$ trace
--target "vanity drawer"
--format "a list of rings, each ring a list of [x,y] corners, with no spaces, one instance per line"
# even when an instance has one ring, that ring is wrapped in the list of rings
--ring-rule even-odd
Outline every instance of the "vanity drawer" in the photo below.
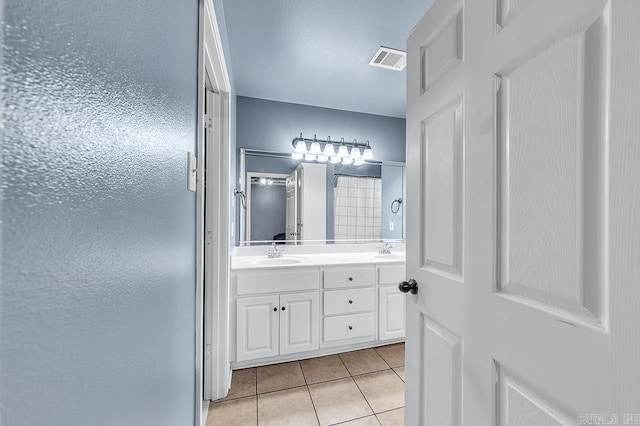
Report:
[[[323,310],[325,315],[345,314],[358,312],[373,311],[374,307],[374,295],[373,288],[359,288],[357,289],[351,289],[327,291],[324,292],[324,306]]]
[[[365,266],[363,267],[354,267],[336,268],[324,269],[323,280],[324,278],[324,288],[356,287],[357,286],[372,286],[375,282],[375,270],[373,266]]]
[[[386,266],[378,266],[378,284],[382,285],[389,284],[397,284],[404,280],[405,280],[406,271],[406,267],[404,263],[402,265]]]
[[[324,317],[324,342],[348,339],[366,336],[373,336],[374,332],[374,317],[373,313],[358,314],[329,317]]]

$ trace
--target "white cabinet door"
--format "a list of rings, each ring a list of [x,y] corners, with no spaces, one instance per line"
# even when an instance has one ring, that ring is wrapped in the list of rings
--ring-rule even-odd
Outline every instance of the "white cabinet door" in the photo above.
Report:
[[[403,294],[399,292],[397,286],[385,286],[379,288],[379,340],[385,340],[405,337],[405,298]]]
[[[407,209],[407,277],[417,280],[403,287],[418,293],[407,295],[405,420],[407,425],[505,425],[522,426],[591,423],[600,416],[629,423],[625,415],[640,412],[640,312],[639,303],[640,203],[640,61],[640,0],[472,0],[438,0],[415,28],[408,41],[407,90],[407,196],[413,208]]]
[[[246,297],[237,299],[237,361],[241,361],[278,355],[278,332],[280,312],[279,301],[279,297],[276,295],[272,296]]]
[[[319,329],[318,325],[319,311],[319,297],[317,292],[311,293],[304,293],[280,295],[280,355],[313,350],[318,349],[319,345]]]

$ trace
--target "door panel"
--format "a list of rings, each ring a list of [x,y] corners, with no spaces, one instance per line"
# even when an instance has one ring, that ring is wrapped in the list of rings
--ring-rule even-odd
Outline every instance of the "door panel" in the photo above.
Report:
[[[407,92],[407,197],[420,208],[407,210],[407,277],[418,281],[418,294],[406,296],[406,424],[530,425],[573,424],[585,413],[625,414],[618,407],[640,411],[640,384],[630,385],[627,375],[636,375],[640,352],[629,348],[639,346],[640,322],[628,323],[640,309],[640,296],[625,300],[626,317],[620,313],[621,298],[640,277],[637,263],[623,261],[640,238],[611,239],[615,229],[640,229],[640,217],[630,214],[618,223],[610,219],[613,212],[632,208],[640,183],[613,179],[640,167],[640,156],[634,147],[640,137],[639,115],[632,120],[622,110],[640,110],[640,101],[612,95],[611,86],[639,86],[640,60],[635,60],[632,72],[624,58],[636,57],[640,32],[634,22],[640,18],[640,3],[631,1],[579,0],[552,1],[478,0],[471,1],[438,0],[415,28],[408,41]],[[612,152],[635,154],[611,162]],[[612,120],[614,110],[628,120]],[[611,282],[613,276],[636,278]],[[611,264],[619,265],[625,272],[616,273]],[[616,191],[628,196],[614,198]],[[614,140],[615,133],[628,135]]]
[[[574,424],[576,420],[573,419],[556,406],[505,371],[505,369],[496,364],[496,371],[498,379],[497,401],[501,411],[498,413],[500,425],[539,425],[544,426],[567,425]]]
[[[423,333],[420,337],[424,362],[422,373],[422,379],[424,383],[423,402],[423,416],[420,424],[429,425],[446,425],[457,426],[461,424],[462,418],[462,342],[461,338],[426,316],[422,316],[422,322]]]
[[[318,325],[319,311],[319,301],[318,292],[312,293],[290,294],[280,296],[280,355],[316,349],[319,347],[319,329]]]
[[[405,299],[403,295],[398,292],[397,286],[387,286],[379,288],[379,311],[378,309],[379,321],[378,338],[381,340],[401,338],[405,336]]]
[[[508,71],[498,73],[497,109],[499,198],[498,225],[502,236],[499,248],[500,273],[497,291],[512,295],[543,308],[560,309],[575,319],[600,326],[604,293],[602,276],[603,264],[602,238],[604,225],[602,207],[606,207],[603,191],[604,147],[604,105],[601,101],[605,85],[604,16],[600,17],[585,30],[565,36],[545,50],[534,55],[526,54]]]
[[[463,201],[462,184],[463,180],[462,157],[464,152],[463,141],[463,115],[462,96],[455,100],[422,122],[423,147],[422,164],[423,171],[422,184],[424,192],[423,217],[423,266],[436,272],[442,272],[458,276],[461,280],[462,270],[462,221]]]
[[[237,361],[243,361],[253,359],[278,355],[279,297],[277,295],[273,296],[247,297],[237,299]]]

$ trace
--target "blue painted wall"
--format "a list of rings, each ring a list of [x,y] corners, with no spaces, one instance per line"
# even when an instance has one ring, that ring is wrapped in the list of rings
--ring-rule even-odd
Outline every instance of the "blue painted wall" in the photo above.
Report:
[[[292,139],[302,132],[304,137],[312,138],[315,133],[318,138],[325,139],[328,135],[333,139],[344,137],[346,141],[358,140],[362,142],[370,140],[376,160],[396,161],[405,162],[405,119],[368,114],[280,102],[237,96],[237,148],[258,149],[279,152],[291,152],[293,148],[291,144]]]
[[[404,194],[406,185],[405,178],[404,167],[393,165],[382,165],[382,172],[383,177],[382,184],[381,217],[381,236],[385,239],[400,239],[404,238],[403,231],[404,207],[405,207]],[[403,202],[399,204],[395,203],[392,210],[392,203],[396,200],[402,198]],[[394,230],[390,229],[389,223],[394,222]],[[393,213],[396,209],[398,213]]]
[[[405,119],[302,105],[238,96],[236,110],[236,137],[237,151],[241,148],[287,153],[292,151],[291,140],[302,132],[304,137],[312,138],[315,133],[322,140],[329,136],[334,140],[343,136],[347,142],[356,139],[360,141],[370,140],[376,160],[404,162],[406,133]],[[326,229],[333,230],[333,218],[329,211]],[[239,207],[236,211],[236,222],[239,223]],[[329,191],[327,197],[332,200],[332,191]],[[384,233],[383,238],[392,238]],[[236,228],[236,236],[239,229],[239,224]],[[328,206],[332,211],[332,206],[329,202]],[[332,237],[332,230],[328,237]]]
[[[4,0],[2,155],[2,222],[0,372],[1,399],[0,422],[4,425],[191,425],[194,419],[195,195],[186,191],[186,151],[195,151],[196,129],[198,2],[192,1],[159,2],[148,0],[129,2],[78,0],[47,2],[32,0]]]

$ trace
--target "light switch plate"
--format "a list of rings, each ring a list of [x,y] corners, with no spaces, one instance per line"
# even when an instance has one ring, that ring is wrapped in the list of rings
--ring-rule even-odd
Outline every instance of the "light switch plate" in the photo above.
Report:
[[[394,229],[394,221],[390,221],[389,224],[389,230],[393,231]]]
[[[187,152],[187,188],[189,191],[196,192],[197,182],[197,158],[191,152]]]

